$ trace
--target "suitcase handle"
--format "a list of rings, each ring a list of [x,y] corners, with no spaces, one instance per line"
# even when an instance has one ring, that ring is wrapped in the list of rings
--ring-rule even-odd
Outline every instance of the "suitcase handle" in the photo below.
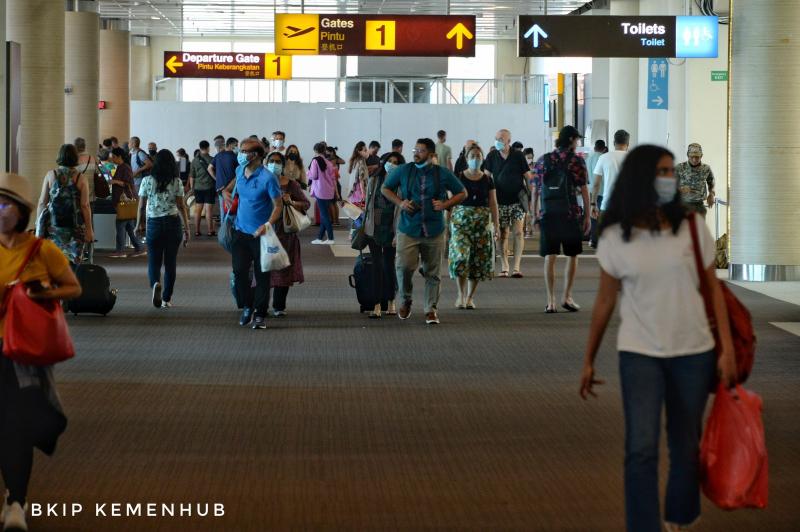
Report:
[[[348,278],[349,285],[354,289],[356,288],[355,284],[355,280],[354,275],[350,275]]]

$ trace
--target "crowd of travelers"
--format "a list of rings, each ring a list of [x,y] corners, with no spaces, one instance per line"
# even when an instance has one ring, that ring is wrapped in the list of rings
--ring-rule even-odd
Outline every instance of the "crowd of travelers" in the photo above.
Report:
[[[546,313],[581,310],[571,293],[584,238],[597,250],[601,274],[581,382],[581,396],[594,395],[593,387],[603,383],[594,373],[594,358],[619,297],[622,321],[618,339],[626,432],[625,491],[628,529],[655,530],[661,526],[658,499],[658,427],[662,405],[666,405],[671,462],[665,518],[675,531],[700,516],[697,464],[701,420],[711,383],[719,375],[727,384],[735,381],[730,330],[714,265],[714,241],[704,223],[698,226],[705,281],[712,287],[721,346],[718,358],[698,287],[700,279],[685,251],[693,247],[687,216],[704,215],[714,199],[714,177],[709,167],[701,163],[702,147],[690,144],[687,162],[675,166],[672,152],[647,144],[628,151],[631,135],[621,130],[614,134],[612,152],[599,140],[587,160],[575,150],[583,137],[574,126],[561,129],[554,149],[536,159],[532,149],[512,141],[511,131],[499,129],[487,151],[476,140],[467,140],[455,160],[445,132],[417,140],[406,163],[401,139],[394,140],[390,151],[381,155],[378,141],[357,141],[347,162],[323,140],[315,144],[308,165],[281,130],[269,138],[217,138],[200,142],[191,159],[184,148],[173,153],[150,142],[145,152],[135,136],[124,147],[114,137],[104,141],[97,155],[88,154],[83,138],[62,146],[44,180],[37,205],[27,179],[11,174],[0,174],[0,295],[14,280],[26,284],[30,298],[43,301],[76,298],[83,290],[70,265],[80,264],[94,238],[92,203],[109,197],[117,210],[115,259],[146,254],[153,306],[166,309],[172,306],[179,249],[193,237],[200,237],[203,216],[208,237],[226,235],[240,326],[264,330],[268,315],[286,317],[288,288],[304,281],[299,233],[287,227],[286,211],[316,214],[319,228],[313,245],[332,245],[340,208],[354,220],[350,234],[353,248],[370,252],[375,302],[369,318],[396,315],[403,321],[411,318],[414,275],[420,271],[425,281],[423,308],[425,323],[438,324],[441,266],[446,255],[449,276],[457,282],[456,309],[474,310],[477,286],[496,276],[520,279],[526,222],[539,229],[547,292]],[[34,445],[52,453],[57,432],[44,442],[24,438],[23,417],[7,415],[21,406],[23,389],[33,385],[44,391],[52,408],[61,413],[50,367],[39,368],[0,357],[3,381],[0,408],[4,436],[0,466],[8,491],[2,513],[5,522],[24,530],[27,489]],[[289,260],[289,266],[265,271],[261,236],[274,233]],[[562,297],[555,296],[555,261],[560,253],[568,257]],[[26,231],[33,220],[41,240]],[[346,165],[348,180],[344,184],[340,169]]]

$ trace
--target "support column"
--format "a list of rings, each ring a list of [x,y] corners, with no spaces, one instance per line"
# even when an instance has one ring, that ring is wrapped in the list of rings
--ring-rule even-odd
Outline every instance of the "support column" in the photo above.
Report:
[[[5,2],[0,2],[0,171],[8,171],[6,163],[6,151],[7,147],[6,126],[7,109],[6,100],[6,36],[6,6]]]
[[[796,88],[800,83],[800,69],[794,67],[800,54],[800,41],[796,37],[796,23],[800,18],[800,4],[795,0],[773,0],[767,4],[742,0],[733,3],[730,80],[731,90],[730,160],[731,164],[731,246],[730,269],[731,279],[754,281],[800,281],[800,243],[796,222],[800,200],[800,139],[797,134],[797,125],[800,121],[800,103],[796,95]],[[764,80],[781,80],[778,84]]]
[[[126,23],[117,19],[102,19],[99,40],[100,79],[99,86],[99,99],[107,102],[107,108],[99,111],[100,139],[116,136],[122,144],[130,137],[130,102],[129,79],[130,53],[130,34]]]
[[[6,23],[7,39],[21,44],[21,125],[19,137],[19,173],[30,180],[37,196],[45,174],[53,168],[58,151],[64,139],[64,3],[50,0],[6,0]]]
[[[638,141],[638,108],[639,80],[638,76],[639,66],[639,59],[613,58],[609,60],[609,138],[613,140],[613,135],[616,130],[623,129],[631,133],[631,144],[635,145]],[[624,16],[639,15],[638,0],[612,0],[610,10],[611,16]]]
[[[85,137],[88,153],[94,153],[100,141],[97,104],[99,99],[99,64],[98,55],[99,33],[99,22],[96,1],[73,1],[67,3],[68,10],[65,15],[65,126],[64,133],[66,141],[72,143],[76,137]]]
[[[131,64],[130,95],[130,100],[152,100],[152,95],[153,89],[151,75],[152,77],[151,57],[150,36],[135,35],[131,37]]]

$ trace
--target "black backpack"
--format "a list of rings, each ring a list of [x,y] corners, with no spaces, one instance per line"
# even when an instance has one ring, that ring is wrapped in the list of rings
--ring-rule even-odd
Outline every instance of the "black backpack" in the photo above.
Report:
[[[572,204],[571,195],[572,197],[569,174],[568,161],[553,163],[553,157],[546,157],[544,161],[544,172],[542,186],[542,214],[551,215],[567,215]]]
[[[80,192],[77,186],[77,180],[80,176],[73,181],[70,179],[68,174],[57,168],[54,172],[54,180],[49,193],[50,199],[48,205],[48,211],[50,215],[50,225],[54,227],[65,228],[76,228],[82,224],[82,218],[80,212]]]

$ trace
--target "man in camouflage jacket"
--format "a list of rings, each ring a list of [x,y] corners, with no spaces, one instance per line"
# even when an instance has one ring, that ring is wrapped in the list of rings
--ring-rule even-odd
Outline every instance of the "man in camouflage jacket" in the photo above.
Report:
[[[705,216],[708,208],[713,206],[715,197],[714,188],[715,182],[713,172],[709,166],[701,162],[703,153],[700,144],[693,143],[688,146],[687,155],[689,160],[679,164],[674,168],[682,201],[689,210]]]

